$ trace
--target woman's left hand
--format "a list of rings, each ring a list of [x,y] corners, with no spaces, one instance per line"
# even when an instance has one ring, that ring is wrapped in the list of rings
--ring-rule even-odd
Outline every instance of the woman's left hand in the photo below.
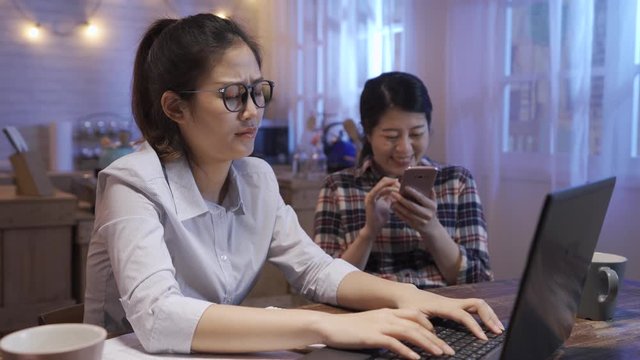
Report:
[[[411,227],[421,234],[428,234],[434,231],[438,223],[436,215],[437,205],[435,198],[435,191],[432,189],[428,197],[413,188],[407,187],[406,189],[407,193],[411,198],[406,197],[398,192],[391,193],[393,200],[392,208],[396,215]]]
[[[487,338],[484,332],[472,314],[476,314],[480,319],[493,333],[499,334],[506,329],[493,310],[484,300],[476,298],[469,298],[461,299],[449,298],[426,291],[416,289],[408,294],[398,304],[398,308],[404,308],[417,309],[423,313],[428,317],[438,317],[453,320],[464,325],[477,337],[486,341]]]

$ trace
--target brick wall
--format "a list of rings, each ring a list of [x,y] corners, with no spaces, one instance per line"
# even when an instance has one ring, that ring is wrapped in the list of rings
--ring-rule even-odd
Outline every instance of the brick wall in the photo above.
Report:
[[[0,126],[15,125],[22,131],[31,147],[42,151],[44,161],[48,163],[48,128],[52,122],[63,121],[76,122],[90,114],[104,112],[112,114],[115,120],[128,119],[132,121],[130,109],[130,85],[133,59],[138,41],[148,25],[157,18],[182,16],[199,12],[212,11],[226,7],[238,11],[239,5],[231,1],[175,0],[85,0],[61,1],[39,0],[22,1],[0,0]],[[99,26],[100,32],[96,38],[88,39],[84,33],[85,27],[80,25],[95,6],[99,5],[90,20]],[[11,168],[7,159],[13,151],[5,137],[0,135],[0,171]],[[36,41],[27,40],[24,29],[35,21],[41,22],[41,37]]]

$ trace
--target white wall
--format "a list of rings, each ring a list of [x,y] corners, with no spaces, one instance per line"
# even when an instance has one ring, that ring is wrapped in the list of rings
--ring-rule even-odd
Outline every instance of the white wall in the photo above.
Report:
[[[130,86],[133,61],[137,45],[144,31],[154,20],[164,17],[177,17],[190,14],[222,10],[229,14],[235,15],[253,31],[254,18],[259,12],[247,10],[244,6],[250,6],[254,1],[207,1],[203,0],[177,1],[142,0],[138,1],[109,0],[63,1],[33,0],[27,1],[0,0],[0,126],[14,125],[22,129],[33,149],[42,151],[45,163],[49,156],[47,147],[48,129],[50,123],[60,121],[76,122],[80,118],[93,113],[108,112],[132,120],[130,108]],[[89,40],[84,35],[85,14],[91,11],[97,3],[101,3],[91,20],[101,29],[98,37]],[[6,138],[0,137],[0,170],[8,171],[10,167],[7,157],[13,152]],[[39,39],[32,41],[25,36],[26,27],[40,21],[42,31]]]
[[[534,179],[523,179],[516,176],[502,180],[499,190],[499,197],[494,207],[489,226],[491,260],[497,278],[501,279],[519,277],[522,271],[538,218],[544,196],[550,190],[547,182]],[[640,189],[637,184],[618,182],[614,191],[596,249],[598,251],[616,253],[629,258],[625,278],[636,280],[640,279],[640,253],[637,249],[637,244],[640,237],[640,224],[637,220],[637,215],[640,211]]]

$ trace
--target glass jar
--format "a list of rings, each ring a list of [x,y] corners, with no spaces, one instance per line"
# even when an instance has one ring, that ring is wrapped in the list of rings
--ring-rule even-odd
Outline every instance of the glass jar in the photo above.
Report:
[[[323,180],[327,173],[327,160],[326,156],[320,147],[314,147],[308,162],[308,168],[307,179],[312,180]]]
[[[307,178],[309,157],[305,151],[297,149],[293,155],[292,160],[292,173],[295,178],[300,178],[305,179]]]

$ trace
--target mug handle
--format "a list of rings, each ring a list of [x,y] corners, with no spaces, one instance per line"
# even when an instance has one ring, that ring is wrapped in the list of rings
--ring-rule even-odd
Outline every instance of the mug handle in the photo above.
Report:
[[[604,273],[607,278],[607,292],[604,294],[598,294],[598,302],[603,303],[610,299],[612,302],[616,298],[618,290],[618,286],[619,280],[617,273],[609,267],[599,267],[599,273]]]

